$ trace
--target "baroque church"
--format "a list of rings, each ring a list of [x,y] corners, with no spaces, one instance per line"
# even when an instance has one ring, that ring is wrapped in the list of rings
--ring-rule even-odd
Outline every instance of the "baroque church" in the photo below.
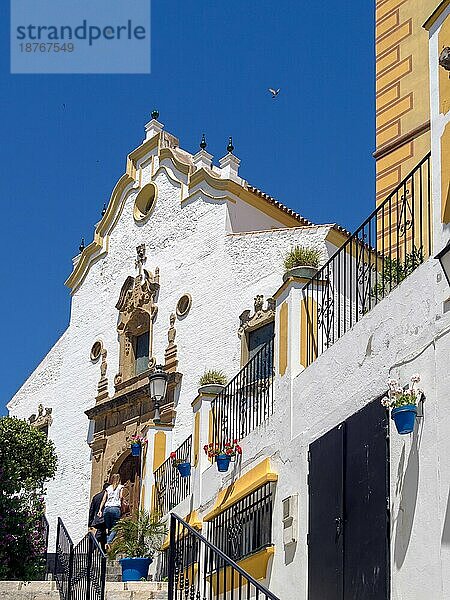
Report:
[[[450,455],[448,406],[450,383],[450,76],[450,1],[379,0],[376,4],[377,129],[375,210],[352,235],[336,223],[314,224],[243,179],[231,139],[224,156],[215,163],[203,139],[197,154],[186,152],[153,111],[142,142],[127,158],[125,172],[117,183],[91,243],[81,248],[66,283],[72,295],[69,327],[9,403],[9,413],[27,420],[54,441],[60,462],[56,479],[48,483],[47,516],[50,526],[50,553],[55,546],[56,522],[60,516],[75,542],[85,536],[90,498],[115,474],[120,474],[132,512],[145,507],[196,532],[272,593],[265,598],[332,600],[348,598],[442,600],[450,597]],[[170,568],[170,547],[184,539],[173,528],[151,568],[153,579],[169,579],[169,588],[192,598],[207,597],[206,586],[214,588],[215,597],[232,598],[237,585],[222,566],[206,572],[192,546],[181,558],[176,581]],[[399,431],[386,407],[389,398],[388,377],[404,388],[412,376],[421,380],[412,429]],[[282,258],[295,246],[318,251],[319,267],[285,271]],[[213,451],[239,446],[227,469],[220,470]],[[228,382],[207,382],[201,377],[209,370],[223,371]],[[135,435],[145,439],[136,457],[130,449]],[[189,473],[183,477],[173,461],[189,464]],[[78,498],[67,512],[67,497]],[[165,383],[161,393],[155,391],[157,381]]]

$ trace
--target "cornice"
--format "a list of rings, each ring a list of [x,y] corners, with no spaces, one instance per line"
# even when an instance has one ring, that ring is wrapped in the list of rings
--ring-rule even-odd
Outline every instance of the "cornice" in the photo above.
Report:
[[[192,165],[183,162],[176,157],[172,149],[166,147],[159,150],[159,157],[160,161],[166,159],[168,159],[172,161],[177,170],[186,175],[192,174],[194,168]]]
[[[117,183],[111,195],[106,212],[97,226],[94,235],[94,239],[83,251],[73,271],[64,284],[70,288],[73,294],[84,279],[88,271],[93,259],[108,251],[108,247],[109,235],[121,213],[124,201],[124,193],[126,189],[130,184],[134,184],[134,179],[127,174],[123,174]]]
[[[450,4],[450,0],[444,0],[438,4],[438,5],[422,26],[425,30],[429,31],[434,24],[438,19],[444,11]]]

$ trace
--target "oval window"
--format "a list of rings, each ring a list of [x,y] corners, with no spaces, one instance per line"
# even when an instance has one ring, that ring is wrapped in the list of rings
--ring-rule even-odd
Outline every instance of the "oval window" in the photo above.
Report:
[[[178,301],[176,308],[176,310],[177,316],[181,317],[185,316],[188,312],[191,306],[192,300],[190,295],[188,294],[184,294]]]
[[[90,352],[90,357],[92,361],[94,361],[98,360],[101,354],[102,348],[102,342],[100,341],[96,341],[93,345]]]
[[[134,217],[136,221],[141,221],[149,217],[153,210],[156,202],[157,196],[157,187],[152,181],[143,187],[139,192],[136,198],[134,206]]]

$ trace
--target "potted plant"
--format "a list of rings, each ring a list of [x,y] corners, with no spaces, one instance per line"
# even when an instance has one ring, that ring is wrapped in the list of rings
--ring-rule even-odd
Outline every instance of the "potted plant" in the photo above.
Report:
[[[414,429],[415,420],[417,412],[417,404],[420,400],[423,392],[415,387],[420,380],[420,376],[417,374],[411,377],[411,382],[407,388],[403,389],[395,379],[388,379],[388,395],[382,399],[382,403],[386,408],[391,409],[391,418],[393,419],[399,434],[406,434],[411,433]]]
[[[217,466],[218,472],[227,472],[231,461],[231,458],[242,454],[242,449],[237,440],[233,440],[233,443],[229,442],[225,442],[222,447],[221,445],[211,443],[204,446],[204,450],[209,459],[215,459]]]
[[[204,374],[200,377],[199,384],[199,393],[218,395],[223,389],[226,385],[228,380],[226,376],[223,371],[215,369],[211,369],[209,370],[205,370]]]
[[[298,246],[291,247],[291,248],[284,257],[283,263],[285,270],[283,277],[283,281],[285,281],[290,277],[301,277],[311,279],[316,274],[319,267],[321,257],[321,253],[317,248]]]
[[[135,434],[131,436],[131,450],[132,456],[140,456],[141,448],[141,447],[147,445],[147,438],[138,434]]]
[[[173,467],[178,469],[181,477],[184,478],[189,477],[191,473],[191,464],[183,459],[176,457],[176,452],[170,452],[170,458],[172,462]]]
[[[160,521],[157,515],[151,514],[144,509],[130,516],[120,519],[114,528],[116,534],[108,553],[109,558],[114,560],[119,554],[124,556],[119,560],[122,570],[122,581],[139,581],[147,578],[149,566],[156,551],[160,550],[164,537],[167,532],[165,524]]]

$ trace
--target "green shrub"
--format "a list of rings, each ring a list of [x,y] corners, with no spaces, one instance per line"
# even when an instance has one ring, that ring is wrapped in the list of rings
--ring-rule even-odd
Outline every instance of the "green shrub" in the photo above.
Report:
[[[307,266],[318,268],[320,262],[321,254],[318,249],[299,246],[298,245],[291,248],[284,258],[283,262],[285,270],[289,270],[296,267]]]
[[[226,376],[223,371],[214,369],[209,369],[211,370],[206,370],[199,380],[199,385],[201,386],[211,384],[227,385],[227,376]]]

